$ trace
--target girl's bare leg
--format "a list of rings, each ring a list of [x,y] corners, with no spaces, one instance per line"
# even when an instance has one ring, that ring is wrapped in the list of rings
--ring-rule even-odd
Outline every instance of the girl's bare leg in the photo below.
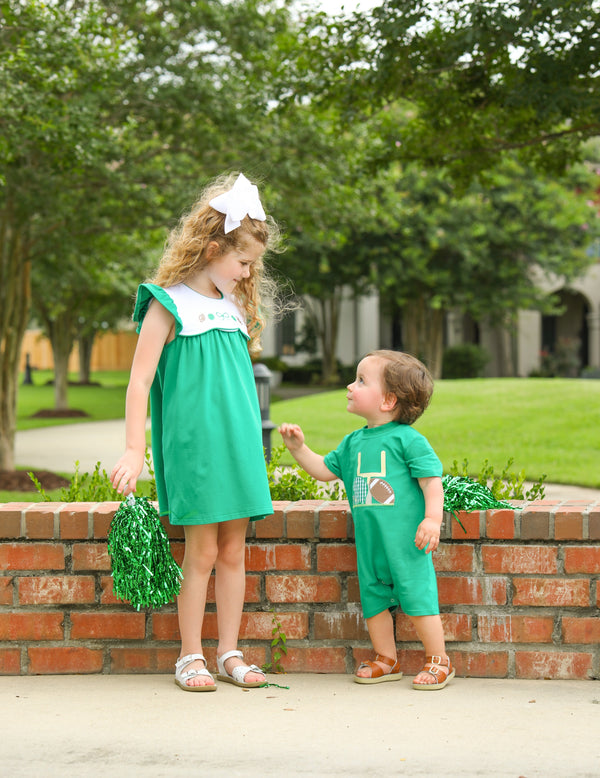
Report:
[[[182,569],[184,575],[178,601],[178,617],[181,640],[180,657],[195,653],[202,653],[202,628],[205,609],[208,583],[216,560],[218,548],[217,544],[218,524],[185,526],[185,551]],[[214,683],[208,676],[194,676],[187,681],[188,686],[199,686]],[[186,671],[204,668],[204,663],[199,659],[187,666]]]
[[[217,619],[219,638],[217,653],[218,657],[237,648],[239,632],[245,596],[245,554],[248,519],[244,518],[219,523],[218,528],[218,550],[215,568],[215,594],[217,606]],[[248,683],[264,681],[264,675],[249,671],[243,679]],[[231,673],[234,667],[244,664],[238,657],[232,657],[225,661],[226,670]]]
[[[367,626],[372,645],[376,653],[395,660],[397,655],[394,626],[394,618],[388,609],[374,616],[366,619]],[[356,671],[357,677],[371,677],[371,670],[368,666]],[[377,663],[387,675],[392,668],[380,662]]]

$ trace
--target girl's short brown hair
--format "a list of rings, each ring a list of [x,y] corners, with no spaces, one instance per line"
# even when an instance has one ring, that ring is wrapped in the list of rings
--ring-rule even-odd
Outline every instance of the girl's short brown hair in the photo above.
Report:
[[[384,391],[393,394],[397,400],[395,408],[394,420],[400,423],[411,425],[420,417],[428,406],[433,392],[434,384],[432,376],[426,366],[419,360],[408,353],[390,350],[383,349],[370,352],[367,356],[377,357],[384,362],[382,370],[382,380]]]

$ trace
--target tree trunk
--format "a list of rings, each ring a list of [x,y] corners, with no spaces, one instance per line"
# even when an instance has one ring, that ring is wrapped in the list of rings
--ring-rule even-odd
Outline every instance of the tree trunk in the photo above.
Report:
[[[0,215],[0,465],[0,469],[13,470],[15,465],[14,456],[19,365],[22,344],[28,319],[30,296],[30,273],[31,267],[22,233],[11,225],[10,199],[7,199],[4,211]]]
[[[79,364],[79,380],[81,384],[89,384],[91,377],[91,360],[92,352],[95,336],[95,332],[78,336]]]
[[[441,375],[442,363],[444,310],[430,308],[424,299],[419,298],[404,305],[402,311],[402,329],[404,349],[424,362],[430,371],[434,379],[439,379]]]
[[[68,368],[69,358],[75,339],[73,324],[73,314],[69,311],[65,311],[47,323],[52,347],[54,366],[54,393],[56,410],[68,410]]]
[[[339,294],[334,292],[333,296],[319,300],[321,308],[321,321],[322,325],[319,332],[322,348],[322,382],[326,385],[331,385],[339,383],[339,377],[337,367],[336,352],[339,321]]]

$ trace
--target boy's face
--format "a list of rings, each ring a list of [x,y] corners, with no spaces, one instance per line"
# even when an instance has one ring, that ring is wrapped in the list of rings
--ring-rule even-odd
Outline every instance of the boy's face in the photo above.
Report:
[[[368,356],[359,363],[357,369],[356,380],[347,386],[347,410],[366,419],[369,425],[381,424],[391,420],[390,411],[386,406],[386,395],[383,385],[383,370],[384,362],[380,357]]]

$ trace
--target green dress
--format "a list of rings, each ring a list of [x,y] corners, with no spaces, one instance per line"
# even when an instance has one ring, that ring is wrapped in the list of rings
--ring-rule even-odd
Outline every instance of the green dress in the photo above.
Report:
[[[160,514],[168,516],[172,525],[194,525],[215,523],[245,517],[255,521],[273,513],[262,443],[262,424],[252,366],[247,347],[248,337],[244,318],[232,298],[212,299],[199,294],[184,284],[163,288],[153,284],[143,284],[139,287],[133,319],[139,323],[138,333],[150,303],[163,305],[175,318],[175,338],[163,348],[150,393],[153,460]]]

